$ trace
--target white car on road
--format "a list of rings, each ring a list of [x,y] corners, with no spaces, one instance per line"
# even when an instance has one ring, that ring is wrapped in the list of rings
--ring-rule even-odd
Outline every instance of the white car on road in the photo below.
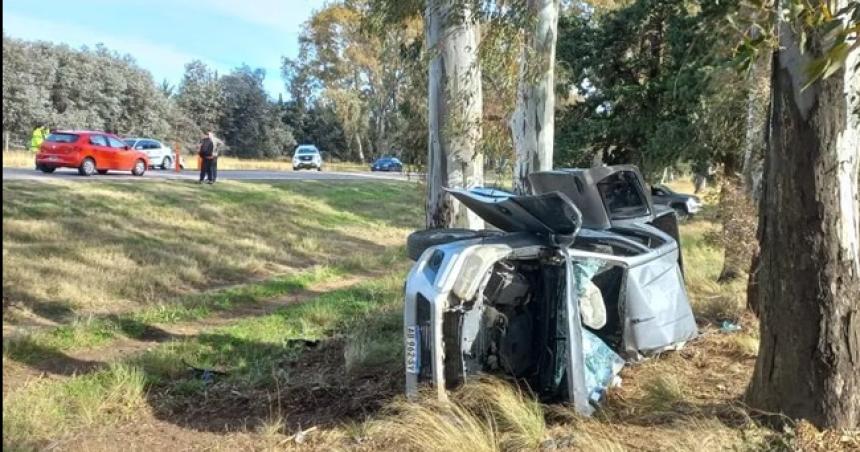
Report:
[[[148,138],[125,138],[123,141],[133,149],[143,151],[148,155],[151,167],[158,167],[162,169],[170,169],[174,168],[175,156],[175,152],[169,147],[157,140]],[[184,163],[180,158],[180,167],[184,169]]]
[[[296,148],[293,157],[293,170],[295,171],[307,168],[321,171],[322,163],[322,158],[319,149],[312,145],[301,145]]]

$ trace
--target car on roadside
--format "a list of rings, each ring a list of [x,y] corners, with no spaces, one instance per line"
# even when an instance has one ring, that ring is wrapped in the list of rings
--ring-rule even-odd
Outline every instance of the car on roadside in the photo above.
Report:
[[[377,171],[396,172],[403,172],[403,166],[402,162],[398,159],[394,157],[382,157],[373,162],[370,168],[373,172]]]
[[[152,168],[158,168],[166,170],[175,168],[174,164],[176,158],[174,150],[168,146],[157,140],[149,138],[142,138],[130,137],[122,140],[133,149],[141,151],[147,154]],[[180,156],[180,168],[184,168],[184,161]]]
[[[296,171],[302,169],[315,169],[320,172],[322,168],[322,157],[318,148],[313,145],[300,145],[295,150],[292,161],[293,170]]]
[[[418,395],[422,386],[430,386],[438,399],[446,399],[446,391],[482,374],[497,374],[523,381],[544,401],[569,401],[580,414],[590,415],[611,385],[616,384],[623,364],[679,348],[699,334],[684,285],[677,218],[671,209],[654,205],[641,175],[634,165],[536,172],[530,175],[533,195],[516,195],[492,189],[448,189],[452,196],[494,228],[485,230],[435,229],[414,232],[407,239],[407,253],[415,262],[405,283],[404,324],[405,391],[410,398]]]
[[[694,215],[701,211],[702,205],[700,198],[694,195],[679,193],[664,185],[659,184],[651,186],[651,194],[654,204],[667,206],[672,208],[676,213],[680,221],[686,221]]]
[[[146,153],[134,149],[115,135],[100,131],[72,130],[64,131],[53,131],[46,137],[35,158],[36,169],[46,173],[53,173],[56,169],[61,167],[76,168],[81,175],[90,176],[97,174],[105,174],[110,170],[123,171],[129,171],[136,176],[142,176],[150,165],[149,157]]]

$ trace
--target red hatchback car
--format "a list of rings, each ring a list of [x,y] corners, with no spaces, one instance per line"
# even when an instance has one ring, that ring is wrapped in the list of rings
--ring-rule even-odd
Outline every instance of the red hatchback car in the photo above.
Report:
[[[48,136],[41,145],[35,159],[36,168],[46,173],[52,173],[58,167],[77,168],[81,175],[90,176],[96,173],[104,174],[111,170],[129,171],[136,176],[142,176],[149,166],[149,159],[145,153],[132,149],[124,142],[113,134],[94,131],[56,131]]]

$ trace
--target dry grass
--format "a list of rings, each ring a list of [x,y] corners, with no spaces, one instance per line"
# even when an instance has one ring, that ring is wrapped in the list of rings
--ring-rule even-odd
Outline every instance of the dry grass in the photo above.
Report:
[[[543,409],[540,403],[506,382],[489,378],[485,378],[469,383],[454,393],[449,402],[439,402],[427,397],[419,402],[398,401],[389,405],[389,415],[371,424],[368,432],[376,444],[390,450],[469,451],[514,451],[538,449],[548,437]]]
[[[8,396],[4,393],[3,408],[3,429],[4,447],[20,448],[44,445],[51,439],[77,430],[100,429],[126,421],[140,415],[145,406],[144,393],[145,382],[143,372],[135,367],[123,365],[112,365],[108,369],[66,381],[37,380]]]
[[[158,304],[185,294],[217,286],[257,281],[315,265],[344,266],[359,270],[374,267],[376,257],[384,260],[376,269],[396,259],[405,236],[421,222],[419,194],[413,187],[382,183],[366,184],[279,184],[225,183],[212,191],[184,183],[134,185],[118,183],[85,184],[62,182],[43,183],[3,182],[3,271],[4,305],[21,307],[27,317],[64,323],[76,314],[128,311]],[[7,311],[3,318],[13,321]]]
[[[34,168],[35,166],[34,158],[36,154],[26,150],[10,150],[10,151],[2,153],[2,167],[23,168]]]

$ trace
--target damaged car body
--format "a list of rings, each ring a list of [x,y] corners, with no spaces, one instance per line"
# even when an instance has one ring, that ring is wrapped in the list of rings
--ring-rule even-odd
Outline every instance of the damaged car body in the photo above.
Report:
[[[439,399],[446,399],[446,391],[479,374],[499,374],[525,381],[542,400],[571,402],[580,413],[589,415],[625,362],[677,347],[696,336],[697,330],[684,285],[677,222],[672,209],[656,210],[637,168],[630,166],[538,172],[529,176],[536,194],[523,196],[489,190],[449,190],[450,194],[501,232],[489,234],[482,230],[423,244],[405,284],[404,335],[407,396],[416,396],[421,385],[430,384]],[[433,231],[419,231],[410,236],[410,242],[420,241]]]

